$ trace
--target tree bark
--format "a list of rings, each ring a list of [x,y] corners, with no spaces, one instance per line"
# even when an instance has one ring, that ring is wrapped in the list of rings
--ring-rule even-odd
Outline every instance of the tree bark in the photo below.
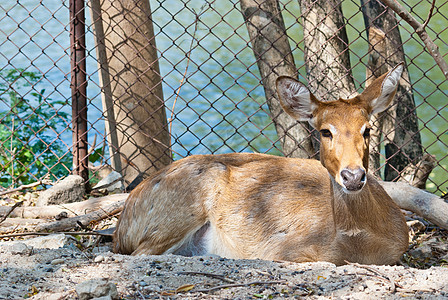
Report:
[[[379,182],[389,195],[400,208],[411,211],[435,224],[441,228],[448,229],[448,203],[443,199],[435,195],[412,186],[404,182],[389,182],[381,181]]]
[[[280,139],[285,156],[307,158],[313,156],[314,152],[307,124],[298,122],[285,113],[282,109],[277,97],[275,84],[276,80],[279,76],[284,75],[297,78],[297,74],[284,23],[277,0],[241,0],[240,3],[243,16],[249,33],[250,39],[262,80],[267,102]]]
[[[383,31],[375,27],[370,27],[368,30],[369,56],[368,64],[366,70],[366,78],[365,87],[369,86],[373,81],[384,73],[388,71],[385,62],[387,55],[386,51],[385,34]],[[372,131],[371,129],[369,149],[370,147],[369,164],[369,172],[377,177],[378,179],[381,178],[380,169],[381,168],[380,161],[382,134],[382,130],[384,122],[385,111],[378,114],[371,117]]]
[[[114,215],[120,213],[124,207],[125,199],[123,199],[115,202],[98,210],[79,216],[63,219],[59,221],[38,224],[35,229],[38,233],[43,231],[48,232],[55,232],[73,229],[78,225],[79,221],[83,226],[88,226],[92,222],[96,222]]]
[[[308,85],[311,91],[316,97],[322,101],[327,101],[342,98],[349,98],[355,95],[355,88],[353,78],[352,79],[348,43],[348,39],[343,18],[341,2],[337,0],[319,0],[315,1],[299,0],[302,16],[304,35],[304,57],[308,81]],[[312,139],[314,148],[319,150],[320,146],[318,142],[318,133],[314,132],[315,139]]]
[[[97,198],[93,198],[80,202],[57,205],[50,205],[42,207],[28,206],[30,207],[17,207],[9,214],[9,218],[53,218],[59,214],[65,212],[67,217],[73,217],[101,209],[104,207],[119,201],[127,200],[128,194],[114,194]],[[11,207],[9,206],[0,206],[0,217],[5,216],[9,211]]]
[[[117,133],[124,179],[129,183],[140,174],[148,175],[171,162],[170,140],[166,117],[164,102],[150,7],[148,0],[126,1],[111,1],[101,0],[101,13],[105,35],[105,45],[109,68],[114,105],[114,112],[117,125]]]
[[[304,33],[304,55],[310,90],[322,101],[343,98],[348,98],[354,95],[355,88],[351,72],[348,42],[341,5],[341,1],[335,0],[321,0],[313,1],[299,0],[300,7],[302,14]]]
[[[91,7],[90,8],[93,28],[94,28],[95,43],[98,65],[99,79],[99,83],[101,87],[101,93],[103,112],[105,119],[105,129],[107,142],[108,142],[110,158],[110,164],[115,171],[122,174],[122,168],[119,151],[118,153],[119,146],[117,132],[117,128],[114,111],[113,102],[113,97],[110,79],[111,81],[106,51],[104,30],[101,13],[101,5],[100,0],[91,0],[90,3]]]
[[[415,165],[420,161],[423,155],[421,137],[419,131],[414,99],[408,71],[405,63],[405,66],[394,102],[393,106],[383,114],[383,121],[380,128],[383,133],[385,140],[386,165],[384,175],[384,179],[388,181],[399,179],[401,171],[410,164]],[[397,21],[393,12],[377,0],[361,0],[361,5],[365,23],[367,29],[375,27],[384,32],[385,36],[384,41],[385,55],[382,59],[390,68],[401,62],[405,62],[405,57]],[[382,67],[378,63],[376,67]]]

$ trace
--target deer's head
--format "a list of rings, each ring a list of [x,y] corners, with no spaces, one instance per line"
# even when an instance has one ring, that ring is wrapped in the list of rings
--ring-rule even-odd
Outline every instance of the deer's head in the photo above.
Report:
[[[371,115],[384,111],[393,101],[403,69],[403,64],[399,64],[389,72],[379,77],[359,95],[350,99],[341,99],[329,102],[324,102],[317,99],[304,84],[292,78],[282,76],[277,79],[277,90],[283,109],[291,116],[300,121],[307,121],[321,134],[321,145],[320,150],[321,162],[338,184],[347,192],[359,192],[365,184],[369,158],[369,140],[371,127],[369,120]]]

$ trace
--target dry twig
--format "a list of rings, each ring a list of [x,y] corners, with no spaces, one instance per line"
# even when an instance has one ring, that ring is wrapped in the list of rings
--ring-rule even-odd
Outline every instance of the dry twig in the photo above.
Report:
[[[76,236],[77,235],[89,235],[108,236],[112,236],[109,234],[107,234],[95,231],[85,232],[68,232],[64,231],[62,232],[24,232],[20,233],[8,234],[0,235],[0,239],[16,237],[30,236],[34,235],[41,236],[45,236],[53,234],[63,234]]]
[[[244,287],[254,285],[266,285],[279,284],[283,284],[287,282],[285,281],[252,281],[254,282],[243,283],[239,283],[223,285],[216,286],[208,289],[204,289],[192,291],[193,292],[207,293],[210,292],[221,289],[236,287]]]
[[[231,283],[235,283],[235,281],[224,276],[225,275],[217,274],[202,272],[190,272],[184,271],[186,272],[180,272],[177,274],[188,275],[200,275],[214,278],[219,279],[226,282]]]
[[[23,204],[24,201],[21,201],[16,203],[8,210],[10,211],[6,212],[4,216],[0,219],[0,223],[4,222],[8,216],[12,213],[14,209]]]
[[[430,54],[434,59],[438,65],[446,79],[448,80],[448,66],[440,52],[438,47],[429,36],[425,30],[425,28],[431,18],[433,9],[434,9],[435,1],[433,1],[433,5],[431,8],[430,13],[424,24],[422,24],[415,19],[409,12],[404,9],[404,7],[395,0],[383,0],[382,2],[392,9],[396,13],[413,28],[417,34],[423,42],[428,50]]]
[[[403,288],[401,287],[403,286],[398,285],[394,280],[385,274],[374,268],[370,266],[346,261],[344,261],[348,264],[356,267],[365,269],[373,273],[379,277],[379,278],[384,280],[390,283],[391,285],[391,292],[394,293],[396,292],[397,287]]]
[[[0,192],[0,196],[23,190],[28,189],[41,185],[49,185],[53,183],[49,180],[45,180],[45,179],[30,184],[24,185],[22,185],[19,187],[4,191],[2,191]]]

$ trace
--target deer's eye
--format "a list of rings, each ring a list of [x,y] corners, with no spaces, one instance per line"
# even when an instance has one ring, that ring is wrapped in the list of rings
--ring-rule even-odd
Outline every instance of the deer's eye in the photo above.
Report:
[[[365,138],[369,138],[370,136],[370,131],[371,129],[370,128],[366,128],[363,134],[364,139]]]
[[[322,129],[321,131],[320,129],[321,136],[327,138],[332,138],[332,134],[330,130],[326,129]]]

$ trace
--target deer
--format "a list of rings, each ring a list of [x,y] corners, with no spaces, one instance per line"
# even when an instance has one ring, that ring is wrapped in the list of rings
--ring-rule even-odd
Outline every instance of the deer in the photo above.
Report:
[[[209,155],[194,155],[175,161],[142,182],[131,192],[120,215],[113,238],[113,252],[134,255],[174,254],[187,256],[214,255],[232,259],[259,259],[280,261],[307,262],[326,261],[340,266],[349,262],[365,264],[396,264],[408,247],[408,228],[403,214],[374,177],[368,173],[370,116],[386,110],[393,102],[404,64],[399,64],[388,72],[377,78],[361,93],[352,98],[329,101],[318,100],[304,84],[291,77],[281,76],[276,81],[277,94],[283,110],[298,121],[306,121],[320,133],[320,160],[292,158],[256,153],[236,153]]]

